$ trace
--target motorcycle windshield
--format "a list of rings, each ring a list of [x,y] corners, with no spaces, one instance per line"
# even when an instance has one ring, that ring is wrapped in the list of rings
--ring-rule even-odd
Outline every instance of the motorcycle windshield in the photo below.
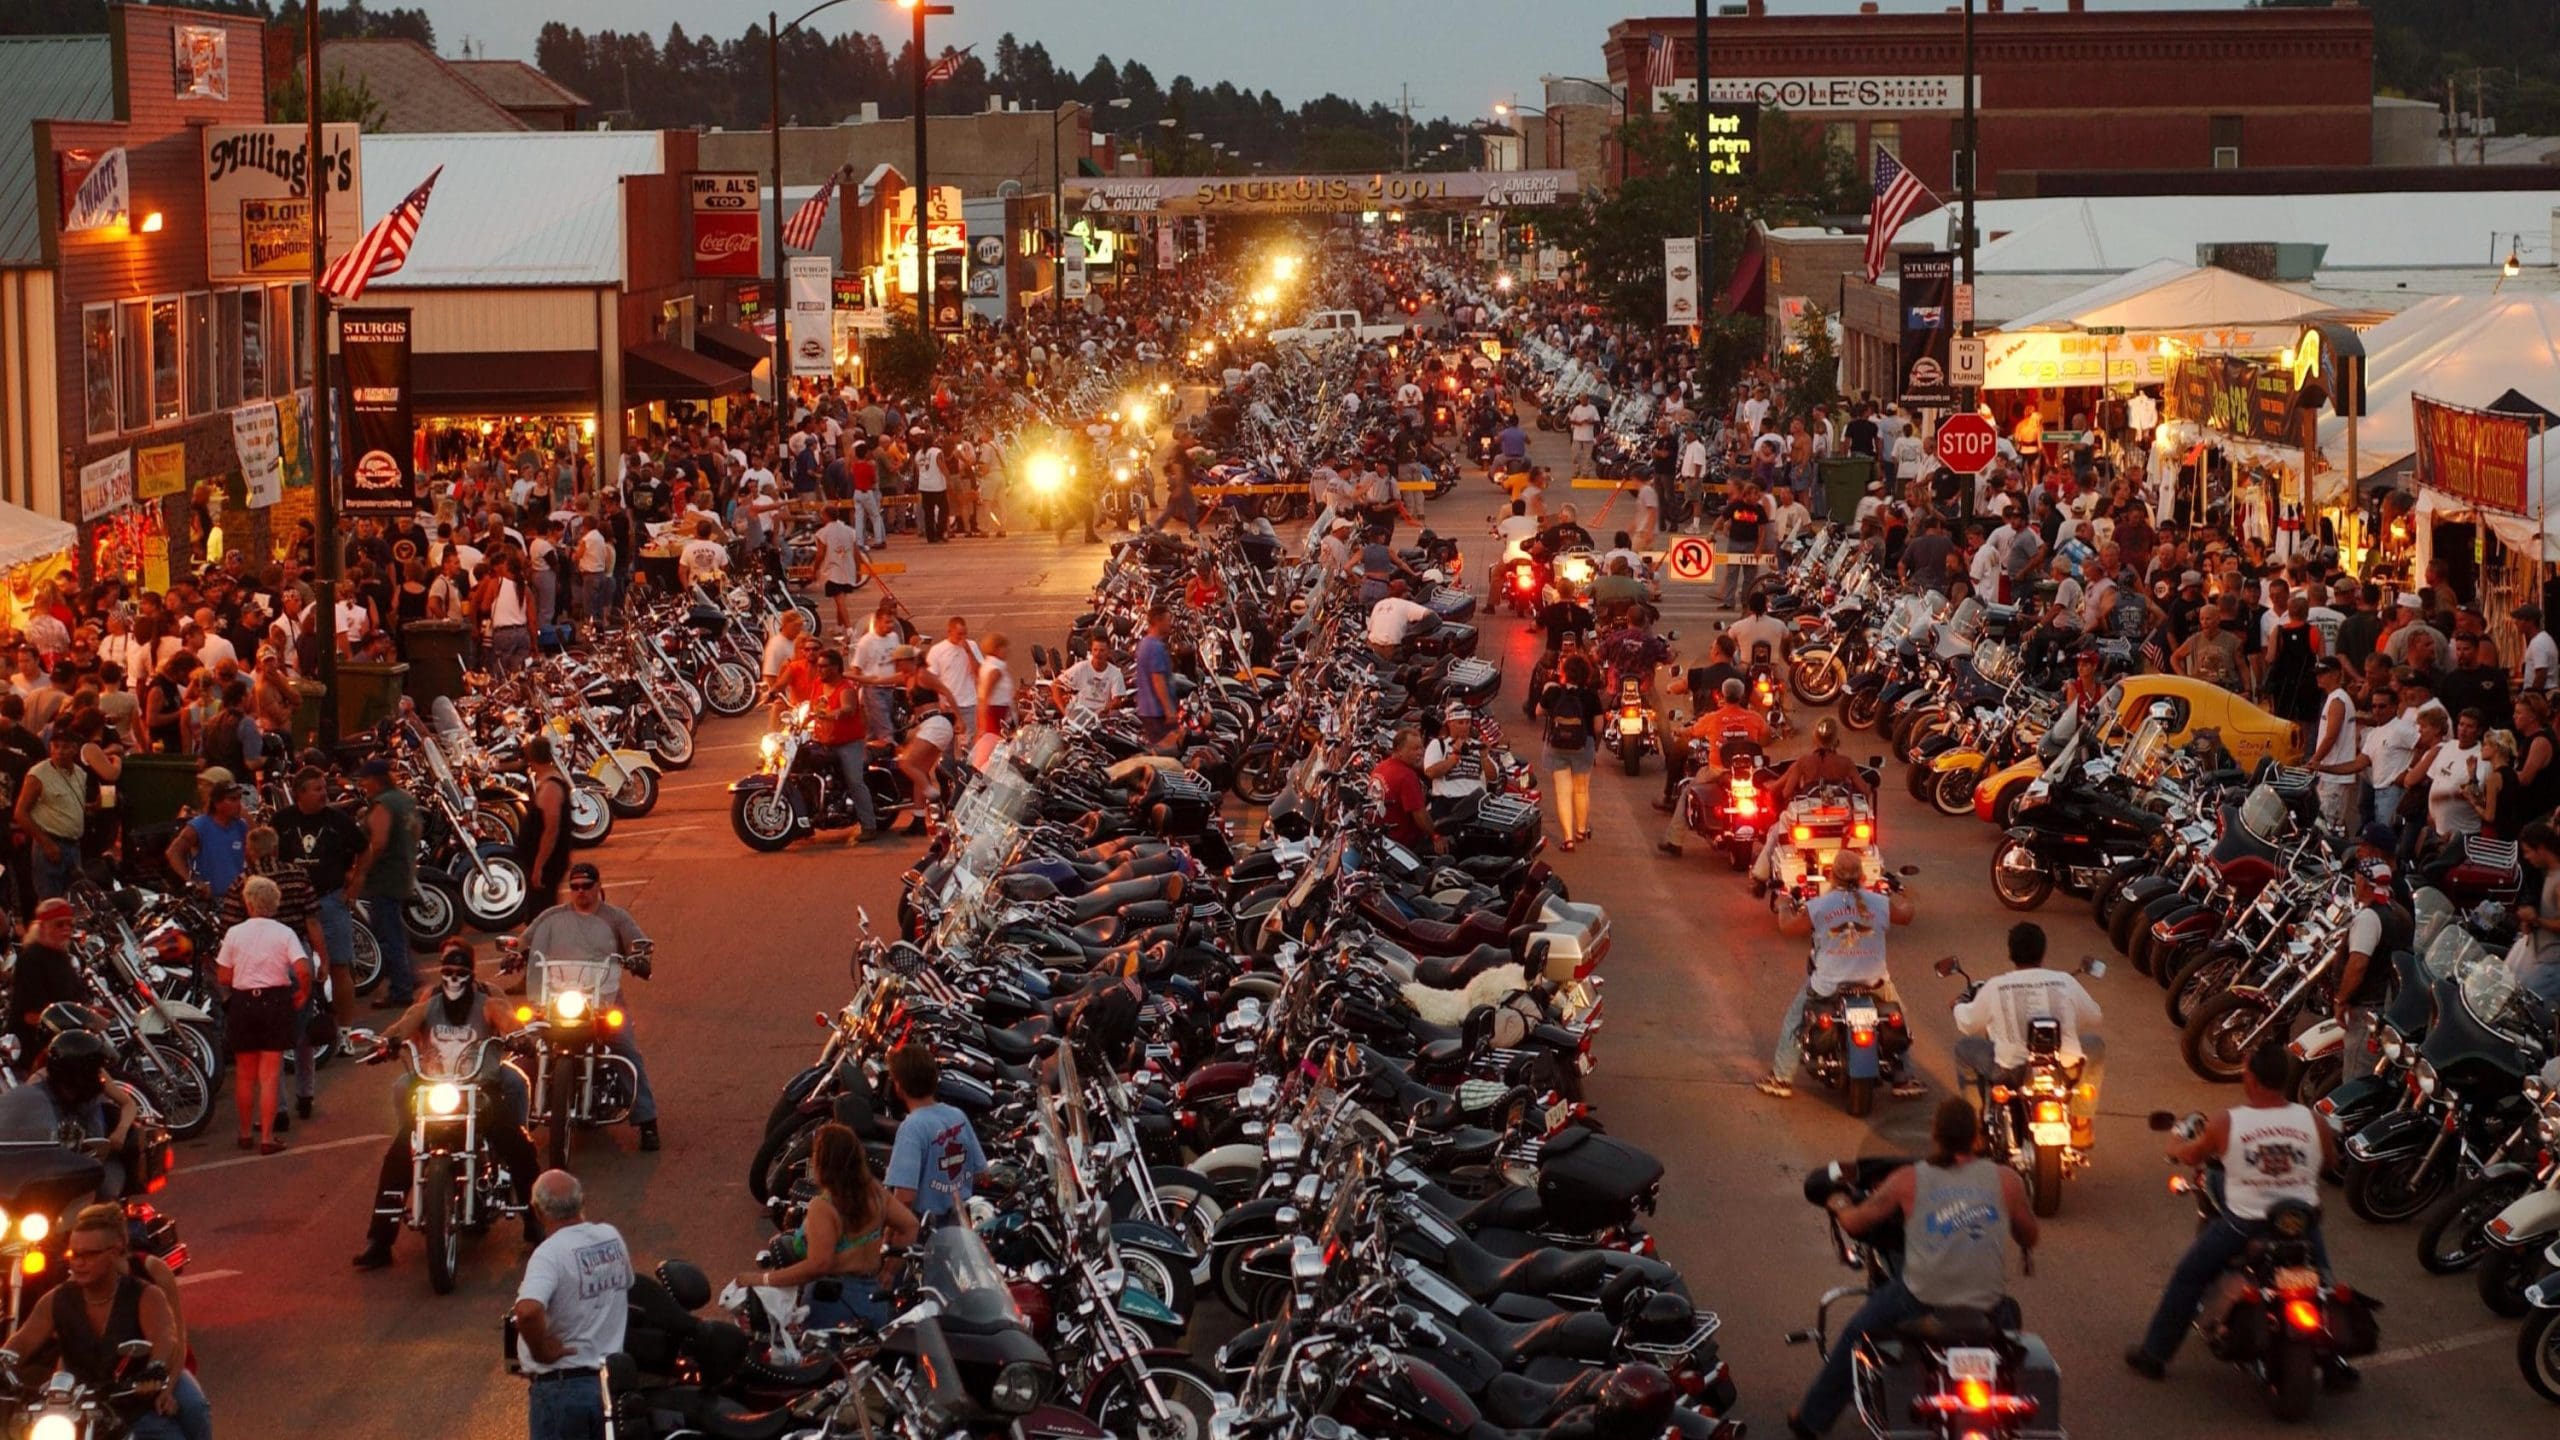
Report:
[[[925,1241],[919,1277],[924,1288],[941,1298],[946,1314],[980,1331],[1006,1326],[1028,1329],[1009,1288],[975,1230],[967,1225],[945,1225],[932,1228]]]
[[[2419,947],[2424,974],[2430,984],[2465,975],[2472,970],[2496,962],[2484,944],[2468,930],[2439,920],[2432,940]]]

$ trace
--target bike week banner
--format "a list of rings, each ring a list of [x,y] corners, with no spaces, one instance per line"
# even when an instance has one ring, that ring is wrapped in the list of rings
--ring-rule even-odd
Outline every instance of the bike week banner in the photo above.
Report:
[[[134,501],[133,451],[128,448],[86,465],[78,472],[82,522],[90,522],[124,508]]]
[[[2174,365],[2166,392],[2168,418],[2185,420],[2235,438],[2297,448],[2302,444],[2302,423],[2295,403],[2296,387],[2291,373],[2280,365],[2221,355],[2182,356]]]
[[[2530,461],[2537,426],[2526,417],[2453,405],[2412,394],[2417,483],[2458,497],[2474,505],[2520,515],[2529,514],[2528,490]]]
[[[786,258],[786,271],[791,372],[795,376],[829,376],[833,372],[832,263],[826,256],[795,256]]]
[[[932,288],[930,311],[933,331],[938,334],[959,332],[963,329],[966,311],[966,253],[959,251],[937,251],[932,256]]]
[[[1090,286],[1087,273],[1085,243],[1082,237],[1069,235],[1062,239],[1061,262],[1059,284],[1060,300],[1082,301],[1088,298]]]
[[[1666,297],[1665,325],[1675,327],[1686,327],[1700,324],[1699,279],[1697,264],[1697,241],[1695,237],[1667,238],[1663,241]]]
[[[352,309],[338,312],[340,353],[344,375],[344,403],[348,433],[337,453],[350,458],[341,476],[340,510],[347,515],[412,516],[417,512],[411,390],[411,311],[405,309]]]
[[[1951,343],[1956,327],[1952,302],[1956,257],[1951,251],[1906,253],[1900,260],[1899,302],[1901,309],[1898,374],[1900,378],[1898,398],[1902,404],[1941,407],[1954,404],[1957,396],[1949,374]]]
[[[1464,211],[1572,203],[1579,197],[1578,178],[1573,170],[1525,170],[1496,172],[1325,174],[1239,178],[1183,176],[1068,178],[1061,183],[1064,210],[1070,215],[1351,214],[1383,210]]]
[[[761,235],[760,231],[759,176],[754,172],[694,172],[687,176],[691,199],[692,273],[698,277],[755,278],[759,272]]]
[[[323,150],[316,167],[309,152],[307,127],[297,125],[204,127],[202,152],[209,279],[218,283],[273,276],[307,278],[311,267],[311,181],[315,171],[324,208],[329,260],[344,254],[363,233],[359,158],[360,128],[356,123],[323,125]]]
[[[277,503],[282,497],[283,486],[281,425],[278,402],[270,401],[239,407],[231,412],[233,433],[249,509],[264,509]]]

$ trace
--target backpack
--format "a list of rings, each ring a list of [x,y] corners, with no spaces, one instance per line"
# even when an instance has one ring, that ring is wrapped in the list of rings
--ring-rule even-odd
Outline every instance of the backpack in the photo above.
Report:
[[[1590,742],[1592,729],[1589,703],[1584,691],[1558,683],[1552,685],[1548,701],[1543,707],[1546,714],[1545,741],[1551,748],[1568,751],[1584,749]]]

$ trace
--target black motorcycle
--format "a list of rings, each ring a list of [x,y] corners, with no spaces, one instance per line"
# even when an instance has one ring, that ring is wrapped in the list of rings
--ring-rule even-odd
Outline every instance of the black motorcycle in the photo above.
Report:
[[[784,727],[762,737],[760,769],[730,786],[730,819],[736,836],[752,850],[780,852],[798,839],[821,831],[851,828],[859,823],[832,748],[813,739],[811,721],[803,708],[790,714]],[[896,749],[885,742],[866,743],[864,778],[873,798],[878,825],[885,830],[900,812],[916,809],[911,784],[895,763]],[[945,778],[947,792],[954,780]]]

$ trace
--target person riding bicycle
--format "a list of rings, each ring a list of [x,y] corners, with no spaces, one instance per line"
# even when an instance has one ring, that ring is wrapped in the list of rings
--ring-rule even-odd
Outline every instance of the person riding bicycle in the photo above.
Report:
[[[1684,852],[1678,840],[1689,795],[1720,793],[1727,783],[1726,773],[1730,764],[1729,748],[1741,742],[1764,748],[1770,739],[1766,720],[1745,703],[1747,691],[1739,678],[1725,680],[1716,708],[1701,714],[1674,738],[1686,742],[1708,742],[1711,752],[1697,772],[1681,779],[1668,806],[1672,815],[1657,849],[1676,858]]]

